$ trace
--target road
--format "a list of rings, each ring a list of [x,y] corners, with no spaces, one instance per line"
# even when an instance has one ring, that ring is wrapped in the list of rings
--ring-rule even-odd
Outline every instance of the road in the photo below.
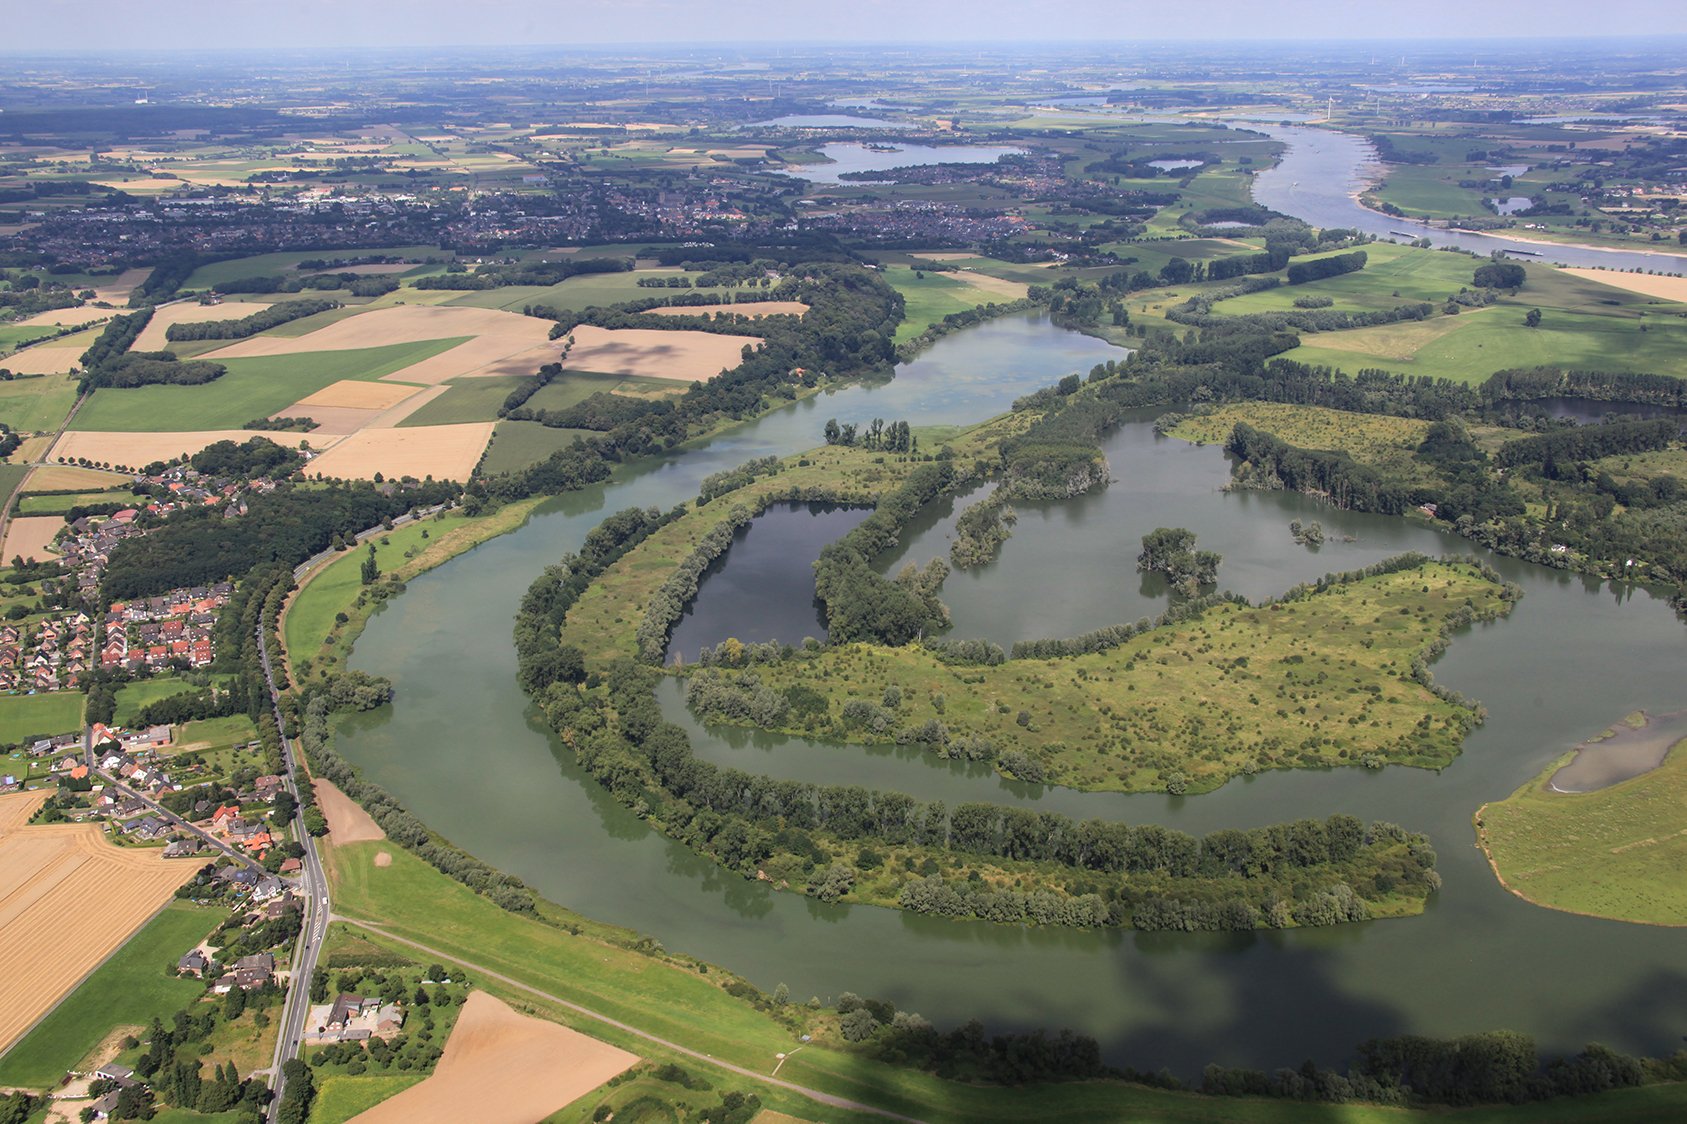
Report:
[[[661,1047],[744,1077],[785,1089],[827,1106],[878,1116],[911,1124],[924,1124],[920,1119],[811,1088],[742,1066],[728,1062],[604,1015],[590,1008],[536,988],[524,982],[448,953],[386,931],[377,923],[342,917],[338,919],[369,930],[388,940],[410,947],[441,961],[459,964],[485,977],[529,993],[555,1005],[586,1016]]]
[[[303,850],[301,891],[304,899],[304,915],[300,936],[294,945],[289,984],[278,1031],[271,1084],[274,1095],[267,1118],[275,1121],[285,1084],[282,1064],[299,1053],[309,1005],[310,985],[331,918],[328,886],[315,839],[305,830],[302,817],[303,805],[294,777],[297,764],[292,741],[285,735],[264,627],[260,624],[257,635],[260,656],[272,707],[281,733],[284,786],[299,802],[293,825]]]
[[[161,805],[145,794],[126,785],[114,775],[94,766],[92,748],[85,750],[91,772],[96,774],[117,792],[139,801],[178,830],[189,833],[238,864],[262,873],[267,873],[263,867],[246,854],[238,850]]]

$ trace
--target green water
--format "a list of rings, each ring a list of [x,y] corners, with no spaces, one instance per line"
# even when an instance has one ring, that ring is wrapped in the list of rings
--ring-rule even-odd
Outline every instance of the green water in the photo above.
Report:
[[[1424,917],[1311,931],[1186,935],[1020,929],[815,902],[731,875],[653,832],[601,791],[536,720],[515,684],[509,624],[528,582],[608,513],[634,504],[667,506],[693,496],[702,477],[755,456],[813,447],[825,418],[965,422],[1002,410],[1013,397],[1119,352],[1028,318],[981,325],[943,341],[890,382],[799,403],[683,456],[629,468],[606,485],[558,499],[521,531],[489,543],[416,580],[369,624],[352,662],[396,682],[396,707],[348,722],[339,741],[344,754],[450,839],[585,915],[625,925],[795,996],[880,995],[946,1026],[977,1016],[993,1028],[1067,1025],[1094,1035],[1117,1062],[1193,1072],[1206,1062],[1295,1066],[1309,1055],[1337,1062],[1362,1038],[1404,1031],[1448,1035],[1504,1026],[1536,1035],[1545,1049],[1574,1049],[1592,1039],[1634,1051],[1673,1051],[1687,1004],[1687,935],[1539,910],[1500,890],[1474,846],[1469,817],[1482,802],[1503,797],[1569,747],[1635,709],[1663,713],[1687,707],[1687,632],[1660,599],[1504,559],[1489,559],[1527,594],[1509,619],[1461,635],[1435,669],[1442,682],[1483,700],[1492,715],[1451,769],[1269,773],[1191,798],[1044,791],[903,750],[822,744],[737,730],[700,730],[669,690],[663,701],[705,757],[772,774],[859,783],[949,799],[985,798],[1200,831],[1345,811],[1430,832],[1447,882]],[[1068,634],[1162,610],[1165,598],[1133,571],[1139,536],[1158,525],[1186,525],[1225,557],[1220,584],[1254,597],[1409,549],[1468,552],[1468,543],[1404,521],[1340,513],[1298,496],[1221,493],[1228,471],[1222,452],[1159,438],[1139,419],[1109,439],[1112,487],[1069,504],[1021,505],[1017,531],[990,568],[951,576],[944,590],[960,635],[997,639]],[[938,507],[885,566],[944,553],[953,511]],[[1292,544],[1287,522],[1318,518],[1334,540],[1315,552]],[[709,582],[733,580],[732,554]]]

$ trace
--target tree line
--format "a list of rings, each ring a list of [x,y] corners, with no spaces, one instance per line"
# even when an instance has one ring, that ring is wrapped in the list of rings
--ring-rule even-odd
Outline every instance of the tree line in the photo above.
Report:
[[[280,302],[240,318],[194,322],[181,322],[170,324],[166,330],[166,338],[171,341],[242,339],[295,320],[340,307],[339,301],[323,299]]]

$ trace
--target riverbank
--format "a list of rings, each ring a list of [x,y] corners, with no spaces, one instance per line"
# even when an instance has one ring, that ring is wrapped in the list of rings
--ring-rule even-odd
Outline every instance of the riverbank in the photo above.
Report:
[[[1658,769],[1587,794],[1553,790],[1550,780],[1576,753],[1567,753],[1504,800],[1481,805],[1472,818],[1478,842],[1500,884],[1520,898],[1543,907],[1581,915],[1660,926],[1687,926],[1687,881],[1680,876],[1687,867],[1687,738],[1677,743]]]

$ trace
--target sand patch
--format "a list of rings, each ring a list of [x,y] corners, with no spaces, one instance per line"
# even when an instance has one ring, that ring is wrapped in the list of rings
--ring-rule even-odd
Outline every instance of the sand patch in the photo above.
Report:
[[[9,1047],[168,901],[175,889],[193,877],[200,863],[164,861],[160,849],[120,849],[106,842],[100,829],[88,824],[22,826],[46,793],[30,793],[0,797],[0,963],[28,966],[28,970],[0,973],[0,1052]]]
[[[1628,291],[1672,301],[1687,303],[1687,277],[1640,274],[1585,268],[1563,268],[1561,272],[1580,278]],[[1683,268],[1687,268],[1687,258],[1682,258]]]
[[[385,840],[385,833],[366,811],[329,780],[317,778],[312,783],[318,803],[327,821],[334,843],[343,844]]]
[[[660,307],[647,310],[647,314],[661,316],[713,315],[719,311],[756,318],[768,315],[805,315],[809,306],[799,301],[757,301],[732,304],[714,304]]]
[[[468,374],[482,373],[482,369],[505,358],[540,347],[547,340],[552,322],[501,310],[466,307],[405,306],[383,307],[355,315],[297,337],[253,337],[208,354],[206,358],[222,359],[377,347],[418,341],[471,337],[459,345],[386,377],[391,379],[430,385]]]
[[[0,558],[8,565],[14,557],[21,557],[26,560],[44,561],[58,556],[48,549],[57,533],[65,524],[64,516],[56,515],[40,516],[14,516],[7,525],[3,545],[0,545]]]
[[[418,392],[419,387],[385,382],[340,380],[302,399],[296,405],[297,409],[319,406],[374,410],[383,410]]]
[[[309,475],[333,478],[370,479],[378,472],[389,478],[416,477],[467,481],[491,437],[493,422],[401,428],[369,428],[346,437],[311,462],[306,470]]]
[[[157,307],[153,316],[134,343],[132,351],[154,351],[166,349],[170,342],[166,336],[169,326],[179,323],[201,323],[211,321],[240,319],[269,307],[267,303],[234,301],[213,305],[203,305],[193,300]]]
[[[130,483],[133,477],[116,473],[71,466],[51,465],[37,468],[26,480],[21,490],[33,492],[78,490],[83,491],[101,490]]]
[[[377,868],[386,868],[391,866],[393,861],[391,853],[386,851],[381,851],[374,856],[373,865]]]
[[[358,1124],[453,1124],[470,1119],[480,1124],[526,1124],[546,1118],[637,1063],[637,1056],[562,1026],[519,1014],[504,1002],[478,990],[468,996],[434,1073],[422,1082],[352,1119]]]
[[[70,431],[63,434],[50,452],[51,459],[65,458],[74,461],[81,457],[97,463],[108,463],[136,469],[156,461],[166,461],[179,456],[189,456],[218,441],[229,440],[240,443],[256,435],[296,449],[301,438],[318,450],[331,445],[339,438],[331,434],[326,435],[233,429],[180,432],[135,433],[106,431]]]
[[[575,342],[566,364],[570,369],[595,373],[649,377],[686,382],[707,380],[726,370],[740,365],[743,347],[760,348],[762,341],[759,337],[691,331],[666,331],[654,329],[608,329],[582,324],[572,331]]]

